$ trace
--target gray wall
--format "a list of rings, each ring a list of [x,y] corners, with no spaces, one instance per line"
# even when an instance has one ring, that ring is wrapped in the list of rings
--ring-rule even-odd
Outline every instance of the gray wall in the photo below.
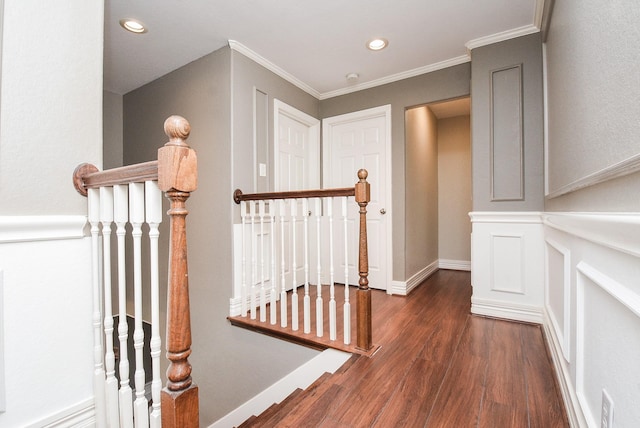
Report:
[[[406,108],[442,100],[470,95],[471,65],[467,63],[381,86],[320,101],[320,119],[373,107],[390,104],[392,109],[392,175],[393,199],[392,203],[393,215],[393,280],[403,281],[408,278],[406,260],[407,238],[404,232],[407,220],[406,211],[406,187],[405,164],[406,158],[404,121]]]
[[[190,358],[194,379],[200,388],[200,410],[201,426],[209,425],[272,384],[317,354],[315,351],[230,326],[226,318],[232,293],[232,213],[235,208],[232,198],[233,189],[246,183],[233,183],[234,169],[246,165],[245,154],[251,152],[252,138],[240,137],[239,127],[251,127],[252,113],[238,107],[232,110],[232,95],[240,91],[250,92],[259,79],[243,66],[228,48],[223,48],[124,96],[124,156],[126,164],[154,159],[158,148],[167,140],[161,128],[165,118],[172,114],[184,115],[192,124],[192,132],[188,142],[198,152],[199,188],[186,203],[190,213],[188,217],[189,270],[193,339],[193,352]],[[287,93],[276,92],[272,95],[288,99]],[[283,88],[267,88],[277,91]]]
[[[421,106],[406,110],[405,130],[406,160],[405,172],[406,182],[406,228],[403,234],[410,239],[406,239],[406,277],[411,277],[438,259],[438,230],[439,226],[438,217],[438,120],[427,106]]]
[[[596,172],[629,158],[640,154],[639,138],[640,134],[640,57],[637,44],[640,39],[640,8],[635,0],[623,0],[608,4],[570,0],[556,1],[546,43],[547,62],[548,124],[548,167],[549,191],[553,192]],[[547,211],[640,211],[640,174],[637,173],[546,200]]]
[[[103,169],[108,169],[123,166],[123,96],[107,91],[103,91]]]
[[[541,34],[537,33],[474,49],[471,54],[472,60],[472,151],[473,173],[473,211],[542,211],[544,207],[543,155],[544,151],[542,64]]]
[[[438,226],[439,240],[438,257],[445,260],[470,261],[471,257],[471,224],[468,214],[472,208],[471,188],[472,184],[471,169],[470,116],[458,116],[438,120]]]

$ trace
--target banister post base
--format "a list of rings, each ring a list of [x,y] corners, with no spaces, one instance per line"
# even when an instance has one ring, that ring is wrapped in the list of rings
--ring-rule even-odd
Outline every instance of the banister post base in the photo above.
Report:
[[[199,428],[199,417],[198,388],[195,384],[191,384],[187,389],[179,391],[170,391],[165,387],[162,391],[161,398],[162,428]]]
[[[372,340],[371,293],[369,288],[365,289],[361,288],[357,290],[357,334],[356,347],[361,350],[368,351],[373,347]]]

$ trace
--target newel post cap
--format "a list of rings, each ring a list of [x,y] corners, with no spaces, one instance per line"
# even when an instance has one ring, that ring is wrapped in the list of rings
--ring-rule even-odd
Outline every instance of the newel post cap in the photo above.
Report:
[[[164,127],[165,134],[169,137],[169,141],[163,147],[158,150],[158,185],[161,191],[168,191],[172,189],[185,192],[190,192],[196,190],[197,186],[197,157],[195,151],[189,147],[186,141],[190,133],[191,128],[189,122],[181,116],[174,115],[165,120]]]

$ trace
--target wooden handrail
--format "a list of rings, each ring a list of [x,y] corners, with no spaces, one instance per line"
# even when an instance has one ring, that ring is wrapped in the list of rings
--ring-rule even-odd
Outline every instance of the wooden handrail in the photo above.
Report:
[[[358,174],[359,181],[351,188],[318,189],[310,190],[274,192],[264,193],[243,194],[240,189],[235,190],[233,197],[234,201],[238,204],[243,201],[252,201],[308,198],[341,197],[355,196],[356,201],[360,207],[359,212],[360,225],[359,236],[359,260],[358,264],[359,276],[359,284],[357,294],[357,311],[356,315],[357,331],[356,347],[364,351],[368,351],[373,348],[372,337],[371,293],[368,284],[368,249],[366,219],[366,208],[370,200],[370,184],[366,181],[368,174],[367,169],[359,169]]]
[[[171,116],[164,123],[165,134],[169,137],[169,141],[158,152],[158,160],[102,171],[90,164],[80,164],[74,172],[73,180],[75,188],[81,194],[87,197],[87,189],[114,185],[157,180],[159,188],[170,201],[170,238],[168,275],[166,344],[167,356],[170,362],[167,371],[167,382],[161,396],[162,412],[162,427],[167,428],[197,428],[199,424],[198,388],[191,379],[191,367],[188,358],[191,353],[191,334],[186,235],[186,216],[188,212],[184,204],[191,194],[197,187],[197,158],[195,152],[185,142],[190,132],[190,126],[187,120],[179,116]]]
[[[242,201],[274,200],[281,199],[296,199],[311,198],[334,197],[346,197],[355,195],[355,187],[349,188],[317,189],[309,190],[273,192],[244,194],[240,189],[236,189],[233,196],[235,203],[238,204]]]

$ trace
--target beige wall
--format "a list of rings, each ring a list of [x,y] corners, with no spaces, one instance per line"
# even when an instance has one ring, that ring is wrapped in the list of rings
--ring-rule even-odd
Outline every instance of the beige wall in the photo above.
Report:
[[[471,223],[468,214],[472,209],[471,182],[471,154],[470,131],[470,116],[459,116],[438,120],[438,226],[439,240],[438,253],[440,259],[470,262],[471,241],[470,243]]]
[[[427,105],[406,110],[405,132],[406,162],[405,168],[406,186],[406,227],[404,231],[406,242],[405,268],[407,277],[411,277],[438,259],[438,123],[437,119]]]

